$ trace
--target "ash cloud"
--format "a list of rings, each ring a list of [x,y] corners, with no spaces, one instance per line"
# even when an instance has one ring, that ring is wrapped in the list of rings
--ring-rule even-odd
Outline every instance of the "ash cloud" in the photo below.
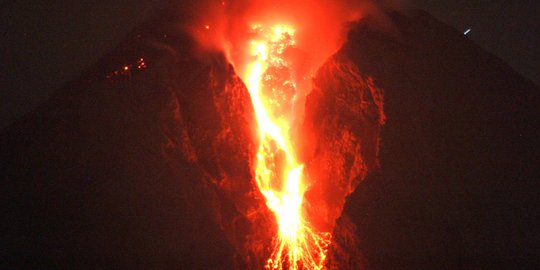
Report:
[[[358,20],[367,15],[378,17],[377,24],[385,24],[386,20],[380,11],[382,6],[395,8],[400,5],[398,0],[386,0],[382,1],[364,0],[341,1],[329,0],[308,1],[304,0],[234,0],[224,1],[208,0],[192,4],[183,5],[183,9],[188,9],[189,21],[185,26],[195,38],[202,49],[219,50],[223,51],[238,70],[242,72],[241,63],[245,62],[239,51],[244,50],[249,39],[249,29],[251,25],[259,23],[271,24],[278,23],[294,25],[297,30],[297,44],[310,58],[311,74],[315,71],[327,58],[338,50],[345,40],[346,36],[348,23]],[[385,26],[377,28],[386,29],[390,27]]]

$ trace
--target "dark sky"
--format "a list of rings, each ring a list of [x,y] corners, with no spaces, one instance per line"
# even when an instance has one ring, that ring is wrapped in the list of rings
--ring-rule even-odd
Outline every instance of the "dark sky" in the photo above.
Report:
[[[46,99],[50,93],[67,81],[76,78],[81,71],[96,61],[119,42],[136,26],[154,14],[166,4],[167,0],[120,0],[98,1],[58,1],[13,0],[0,3],[0,27],[2,35],[0,46],[2,64],[0,79],[0,128],[5,126]],[[472,27],[469,37],[486,49],[500,57],[525,76],[540,85],[540,6],[536,0],[405,0],[404,7],[424,9],[443,21],[462,31]]]

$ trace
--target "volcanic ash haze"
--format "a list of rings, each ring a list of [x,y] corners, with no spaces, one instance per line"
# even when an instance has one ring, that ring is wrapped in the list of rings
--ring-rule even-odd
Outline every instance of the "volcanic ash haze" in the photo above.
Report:
[[[297,117],[296,121],[301,122],[304,112],[305,98],[312,88],[312,79],[317,71],[330,56],[337,52],[345,41],[350,23],[370,15],[370,26],[389,35],[399,35],[381,7],[398,7],[398,1],[351,0],[345,1],[319,0],[315,1],[295,0],[290,1],[284,0],[253,0],[211,1],[207,0],[190,5],[181,7],[182,12],[190,14],[183,25],[192,35],[203,50],[222,51],[234,66],[236,73],[242,77],[248,68],[250,45],[256,35],[252,28],[257,25],[268,28],[277,24],[291,26],[295,31],[295,45],[286,52],[286,60],[291,68],[296,90],[295,105],[294,111]]]
[[[322,0],[318,1],[280,0],[274,1],[266,0],[240,1],[204,1],[194,6],[190,7],[194,17],[188,24],[191,32],[198,41],[199,45],[205,48],[220,50],[226,53],[230,61],[234,64],[238,74],[244,74],[246,67],[245,51],[249,51],[249,43],[252,38],[252,25],[263,25],[268,26],[279,24],[292,26],[296,31],[296,47],[306,54],[309,63],[303,63],[305,75],[313,76],[319,66],[331,55],[337,51],[344,41],[347,30],[345,24],[359,19],[367,12],[374,11],[375,7],[371,1],[338,1]]]

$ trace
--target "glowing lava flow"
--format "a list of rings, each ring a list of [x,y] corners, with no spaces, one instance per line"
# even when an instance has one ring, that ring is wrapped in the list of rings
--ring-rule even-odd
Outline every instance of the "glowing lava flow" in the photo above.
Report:
[[[330,241],[330,233],[318,233],[311,228],[302,211],[303,198],[307,185],[303,176],[303,166],[297,159],[294,146],[290,134],[291,127],[294,117],[293,108],[296,91],[296,87],[292,79],[291,69],[283,54],[295,45],[295,30],[287,25],[275,25],[269,28],[265,28],[259,24],[252,28],[257,37],[250,42],[250,60],[243,78],[247,85],[254,108],[258,125],[260,140],[255,171],[256,183],[260,191],[265,197],[267,206],[274,213],[278,226],[278,233],[275,237],[275,245],[271,256],[267,262],[266,268],[273,269],[322,269],[325,263],[327,248]]]

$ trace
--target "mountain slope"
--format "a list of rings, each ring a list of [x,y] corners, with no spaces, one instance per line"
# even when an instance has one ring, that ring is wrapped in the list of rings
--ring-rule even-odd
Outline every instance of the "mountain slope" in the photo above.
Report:
[[[264,245],[270,242],[275,225],[251,181],[256,140],[253,115],[246,88],[221,53],[198,51],[192,39],[177,27],[178,18],[164,16],[137,29],[119,47],[75,81],[67,85],[42,106],[4,130],[0,136],[2,179],[1,189],[2,229],[0,254],[6,267],[35,266],[57,268],[143,268],[201,269],[260,268],[269,252]],[[368,269],[410,269],[529,268],[537,264],[538,222],[538,164],[540,90],[497,58],[485,52],[460,33],[422,12],[406,13],[388,11],[389,32],[371,17],[352,25],[345,46],[322,67],[314,80],[315,90],[308,97],[305,128],[314,133],[307,148],[307,171],[323,175],[334,194],[328,197],[328,206],[311,212],[335,218],[348,194],[344,216],[338,221],[330,261],[331,266],[355,269],[366,264]],[[308,191],[306,196],[321,200],[322,187]]]
[[[539,145],[540,89],[522,77],[500,60],[484,51],[457,31],[439,22],[424,12],[401,13],[389,12],[389,17],[398,34],[374,31],[369,18],[353,26],[348,41],[339,53],[354,62],[364,76],[372,76],[376,85],[384,90],[386,122],[381,134],[381,171],[370,176],[349,199],[346,211],[358,227],[362,248],[373,269],[440,269],[529,268],[539,263],[534,251],[538,249],[538,202],[539,157],[537,149]]]

